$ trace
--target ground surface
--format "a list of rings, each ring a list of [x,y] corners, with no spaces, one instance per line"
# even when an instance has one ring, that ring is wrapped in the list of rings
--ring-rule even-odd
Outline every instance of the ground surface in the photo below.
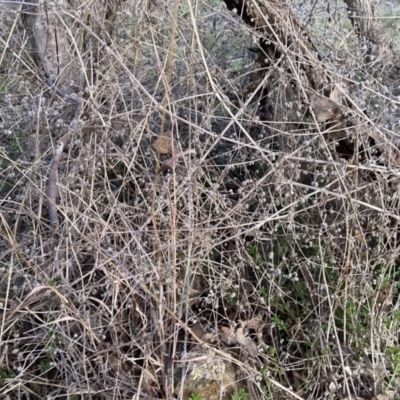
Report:
[[[66,131],[71,109],[39,79],[16,5],[1,5],[0,40],[0,389],[3,399],[97,399],[202,398],[194,364],[210,362],[229,374],[233,394],[212,389],[217,398],[240,399],[336,399],[355,398],[384,400],[400,396],[399,299],[399,167],[385,163],[381,153],[354,127],[346,140],[346,151],[338,149],[338,139],[326,133],[327,125],[288,127],[283,113],[267,121],[260,118],[267,111],[297,107],[283,98],[284,79],[273,82],[267,102],[252,86],[261,72],[257,36],[218,1],[181,4],[170,80],[165,73],[173,4],[166,2],[123,4],[116,14],[106,15],[104,4],[97,0],[87,5],[63,9],[77,19],[66,28],[73,38],[85,71],[82,94],[86,105],[60,160],[58,183],[59,231],[51,230],[46,199],[47,176],[57,141]],[[352,97],[360,116],[364,107],[384,132],[399,129],[399,112],[376,73],[371,72],[355,50],[358,45],[343,5],[331,3],[332,20],[327,17],[325,4],[304,2],[291,5],[309,28],[316,46],[337,76],[360,84]],[[174,160],[170,154],[159,157],[151,146],[164,124],[164,132],[173,133]],[[397,37],[399,9],[385,2],[380,9],[387,18],[388,35]],[[168,104],[169,112],[163,117],[159,104]],[[163,99],[166,85],[170,90],[166,103]],[[172,167],[157,173],[160,165]]]

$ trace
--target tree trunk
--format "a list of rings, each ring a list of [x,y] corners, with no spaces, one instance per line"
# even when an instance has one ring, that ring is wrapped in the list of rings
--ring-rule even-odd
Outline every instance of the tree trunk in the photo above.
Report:
[[[65,18],[61,18],[61,10],[68,5],[63,1],[57,2],[57,6],[51,6],[43,0],[25,0],[25,3],[29,2],[33,5],[22,4],[22,10],[21,17],[31,43],[32,51],[32,57],[42,76],[49,86],[55,85],[62,93],[69,95],[74,92],[79,85],[79,65],[74,56],[74,50],[70,43],[70,31],[66,25]]]

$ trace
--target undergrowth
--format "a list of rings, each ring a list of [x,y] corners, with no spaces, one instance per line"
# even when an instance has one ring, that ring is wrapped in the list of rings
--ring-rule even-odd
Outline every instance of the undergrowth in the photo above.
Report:
[[[344,7],[336,9],[333,20],[307,2],[292,5],[308,29],[333,82],[349,84],[347,108],[351,121],[344,138],[329,134],[330,124],[302,121],[305,104],[299,105],[298,122],[289,121],[289,110],[298,106],[286,97],[285,88],[299,83],[284,69],[267,79],[266,91],[252,86],[267,69],[256,33],[220,1],[182,2],[180,6],[171,80],[167,82],[164,74],[170,38],[172,1],[117,2],[112,30],[101,0],[82,4],[72,1],[54,11],[76,21],[67,32],[75,42],[84,71],[84,108],[59,164],[57,206],[61,224],[57,233],[51,230],[47,206],[47,179],[55,145],[67,128],[63,112],[66,103],[41,82],[31,58],[29,44],[16,4],[0,4],[0,305],[0,390],[4,399],[143,399],[202,398],[198,391],[187,392],[179,377],[189,376],[194,362],[215,356],[235,366],[235,391],[215,397],[239,400],[296,398],[313,399],[375,398],[379,395],[399,396],[400,351],[399,346],[399,167],[386,162],[378,145],[361,134],[372,122],[383,132],[399,132],[398,103],[388,102],[391,89],[363,60]],[[171,155],[159,156],[151,146],[161,130],[163,97],[169,91],[164,131],[172,133],[174,153],[196,150],[178,158],[159,174],[159,168]]]

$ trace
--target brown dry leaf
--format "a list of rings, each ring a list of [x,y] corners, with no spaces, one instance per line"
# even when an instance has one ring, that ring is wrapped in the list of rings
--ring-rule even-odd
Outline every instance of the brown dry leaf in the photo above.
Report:
[[[263,315],[261,314],[259,314],[254,317],[248,320],[242,321],[242,324],[250,329],[252,329],[256,330],[263,326],[264,324],[262,323]]]
[[[204,334],[204,330],[200,322],[197,322],[191,329],[193,336],[194,336],[201,340]]]
[[[236,332],[236,339],[239,344],[248,352],[251,357],[256,357],[258,353],[258,348],[256,344],[253,340],[248,337],[245,336],[243,332],[243,328],[238,328]]]
[[[334,101],[328,98],[323,96],[315,95],[312,99],[311,106],[316,116],[318,122],[322,122],[331,119],[339,120],[343,117],[339,105]]]
[[[123,364],[122,363],[121,357],[117,357],[116,355],[110,355],[109,357],[109,361],[113,368],[117,371],[123,370],[124,368]]]
[[[193,336],[203,341],[208,343],[212,343],[216,341],[216,337],[215,333],[206,333],[204,329],[200,322],[197,322],[191,329]]]
[[[220,327],[219,332],[221,340],[226,344],[230,345],[238,343],[237,342],[237,341],[234,334],[233,329],[228,327]]]
[[[201,339],[205,342],[209,343],[213,343],[216,342],[217,338],[217,335],[213,333],[204,333]]]
[[[338,87],[338,85],[336,85],[334,89],[332,91],[329,96],[330,100],[331,100],[337,104],[339,105],[342,104],[342,95]]]
[[[361,229],[357,228],[354,228],[353,231],[353,238],[362,243],[365,241],[364,235]]]
[[[171,137],[167,135],[159,135],[152,145],[153,149],[157,152],[161,154],[167,154],[171,153],[172,147],[171,141]]]

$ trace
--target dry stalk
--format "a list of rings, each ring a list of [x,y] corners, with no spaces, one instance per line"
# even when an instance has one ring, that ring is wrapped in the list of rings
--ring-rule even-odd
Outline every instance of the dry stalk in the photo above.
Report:
[[[172,131],[170,135],[164,133],[165,128],[165,124],[166,108],[169,103],[169,84],[171,77],[173,65],[173,56],[175,45],[175,40],[177,28],[178,18],[178,12],[179,8],[180,0],[175,0],[172,18],[171,34],[166,63],[165,74],[163,77],[165,90],[164,96],[162,102],[162,106],[161,125],[159,134],[156,140],[153,144],[153,148],[157,151],[158,157],[159,159],[159,154],[167,154],[171,152],[172,148]]]

